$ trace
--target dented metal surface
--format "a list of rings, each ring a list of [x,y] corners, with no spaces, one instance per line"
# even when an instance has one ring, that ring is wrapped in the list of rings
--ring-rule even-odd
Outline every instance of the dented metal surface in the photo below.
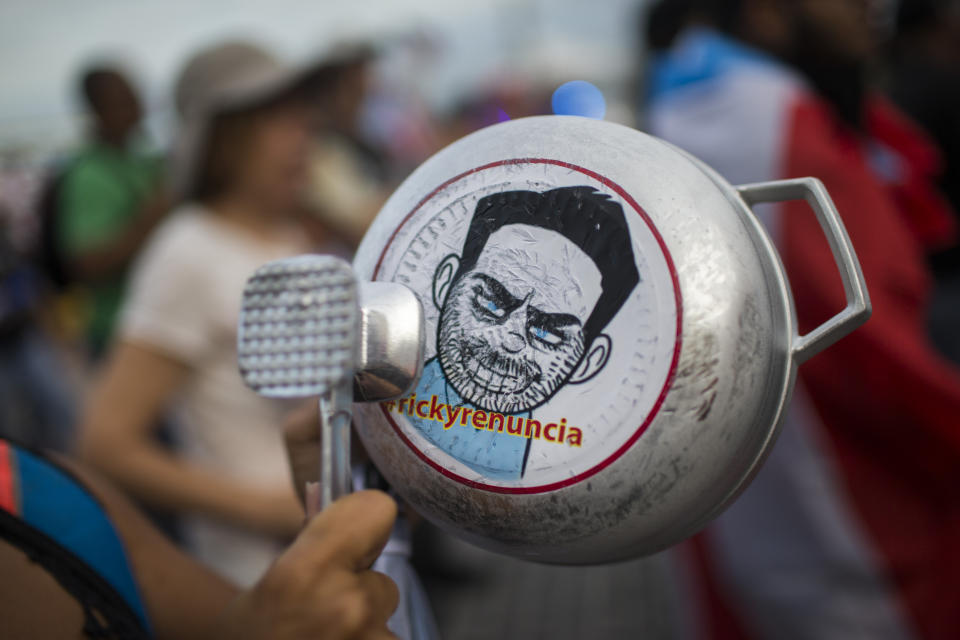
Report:
[[[527,421],[562,415],[583,428],[583,448],[529,438],[519,475],[495,469],[500,459],[474,464],[458,438],[489,436],[491,444],[476,455],[487,455],[502,443],[519,442],[470,424],[442,429],[416,417],[437,394],[422,390],[404,406],[358,405],[358,430],[368,452],[392,485],[422,514],[445,529],[485,548],[534,560],[572,564],[605,562],[651,553],[691,535],[724,508],[749,481],[773,440],[795,379],[797,337],[791,299],[783,269],[768,237],[738,192],[699,161],[657,139],[618,125],[575,118],[542,117],[510,122],[482,130],[448,147],[421,166],[390,199],[366,236],[354,264],[360,278],[394,279],[411,287],[422,303],[428,327],[441,325],[459,269],[470,224],[489,195],[520,188],[543,194],[568,185],[587,184],[623,205],[640,279],[603,331],[610,342],[594,337],[580,363],[545,400],[537,396],[521,406]],[[515,293],[545,259],[520,250],[523,259],[512,263],[517,240],[510,239],[493,266],[477,263]],[[850,307],[831,330],[833,337],[852,329],[869,312],[867,299],[848,292]],[[488,397],[461,401],[493,422],[506,405]],[[436,346],[428,340],[425,375],[432,369],[445,374]],[[598,286],[587,262],[576,279],[585,291]],[[506,379],[514,362],[488,356],[487,362]],[[595,373],[583,362],[606,346],[605,361]],[[633,206],[647,217],[652,238],[634,215]],[[511,293],[510,304],[533,304]],[[858,281],[848,263],[845,281]],[[537,305],[549,307],[553,298],[541,296]],[[464,383],[458,387],[468,396],[476,390]],[[479,301],[493,295],[480,287]],[[447,274],[442,260],[454,256]],[[543,278],[560,277],[556,267]],[[543,246],[543,233],[530,239]],[[473,334],[489,331],[481,322]]]

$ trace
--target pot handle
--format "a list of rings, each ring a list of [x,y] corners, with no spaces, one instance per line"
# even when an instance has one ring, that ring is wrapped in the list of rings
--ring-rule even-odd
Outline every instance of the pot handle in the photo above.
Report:
[[[846,308],[804,336],[795,333],[792,344],[792,353],[795,361],[799,364],[828,347],[860,326],[871,316],[872,308],[861,267],[839,215],[822,182],[815,178],[803,178],[741,185],[735,188],[749,206],[762,203],[771,203],[804,199],[812,208],[827,239],[840,273],[847,303]]]

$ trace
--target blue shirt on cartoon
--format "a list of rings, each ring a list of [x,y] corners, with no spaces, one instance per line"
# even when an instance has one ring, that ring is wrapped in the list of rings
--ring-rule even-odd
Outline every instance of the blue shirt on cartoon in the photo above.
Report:
[[[446,431],[443,424],[433,420],[420,418],[414,415],[406,417],[428,440],[459,461],[489,478],[499,480],[519,480],[522,476],[529,439],[505,433],[474,428],[471,424],[461,425],[459,421]],[[434,358],[425,364],[416,392],[418,399],[422,400],[437,395],[438,401],[450,407],[460,406],[475,409],[475,405],[465,402],[456,390],[447,383],[438,360]],[[525,418],[530,418],[530,411],[510,415]]]

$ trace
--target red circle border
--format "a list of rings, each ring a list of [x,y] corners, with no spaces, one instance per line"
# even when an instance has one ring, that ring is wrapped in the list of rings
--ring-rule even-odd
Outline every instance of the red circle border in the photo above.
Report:
[[[389,412],[381,402],[380,409],[391,426],[403,442],[422,460],[441,474],[459,483],[472,488],[503,494],[534,494],[552,491],[576,484],[596,474],[620,458],[643,434],[658,414],[676,374],[682,342],[682,300],[677,272],[671,255],[661,235],[644,209],[619,185],[593,171],[568,162],[542,158],[519,158],[488,163],[464,172],[444,182],[422,199],[417,204],[404,218],[389,237],[374,268],[372,279],[376,279],[387,251],[402,227],[430,200],[438,193],[450,185],[468,176],[494,167],[515,164],[550,164],[573,170],[592,178],[614,191],[636,211],[644,221],[655,238],[666,261],[673,285],[676,310],[676,326],[675,345],[669,372],[659,395],[645,420],[624,444],[604,460],[587,470],[569,478],[549,484],[529,487],[506,487],[486,484],[465,478],[442,466],[424,454],[403,432],[390,416]]]

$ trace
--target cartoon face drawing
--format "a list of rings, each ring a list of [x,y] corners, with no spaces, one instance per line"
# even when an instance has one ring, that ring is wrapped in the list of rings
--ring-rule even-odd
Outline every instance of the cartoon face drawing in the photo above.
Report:
[[[592,378],[608,361],[612,346],[610,338],[601,332],[639,280],[621,206],[589,187],[566,187],[545,192],[517,191],[495,194],[479,200],[461,256],[449,255],[438,265],[434,278],[434,300],[440,310],[436,349],[445,379],[463,398],[482,409],[504,413],[517,413],[543,405],[563,384],[576,384]]]
[[[517,224],[503,227],[491,235],[474,268],[460,277],[449,292],[440,320],[438,357],[448,381],[460,394],[486,409],[506,413],[524,410],[544,403],[571,374],[582,358],[585,346],[584,326],[600,295],[600,272],[588,256],[560,234],[530,225]]]
[[[634,197],[609,177],[569,163],[545,159],[509,159],[474,167],[450,179],[440,170],[437,187],[406,211],[382,244],[375,235],[360,263],[372,266],[372,279],[404,283],[421,298],[427,331],[422,375],[410,394],[372,410],[371,420],[383,420],[421,460],[454,481],[497,493],[550,491],[590,476],[626,451],[655,419],[674,374],[679,356],[682,302],[673,262],[649,215]]]

